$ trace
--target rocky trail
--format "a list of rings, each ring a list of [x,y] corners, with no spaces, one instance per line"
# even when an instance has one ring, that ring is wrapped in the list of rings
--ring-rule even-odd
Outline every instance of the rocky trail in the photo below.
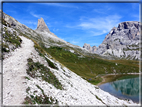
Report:
[[[25,78],[23,78],[27,75],[26,73],[26,69],[27,59],[30,55],[32,51],[34,48],[34,43],[30,40],[22,36],[20,37],[22,40],[21,47],[16,49],[16,50],[11,53],[12,55],[9,57],[5,59],[4,58],[3,65],[3,83],[4,81],[3,90],[3,104],[9,104],[11,105],[16,104],[20,104],[24,100],[24,96],[22,95],[26,95],[25,89],[26,91],[26,85]]]

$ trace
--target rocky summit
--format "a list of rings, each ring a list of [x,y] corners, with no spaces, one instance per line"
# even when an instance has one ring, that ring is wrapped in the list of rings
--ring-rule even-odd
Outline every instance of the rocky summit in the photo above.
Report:
[[[101,45],[100,45],[96,51],[96,53],[106,55],[110,55],[118,57],[126,58],[131,59],[140,59],[139,47],[140,39],[140,22],[133,21],[129,21],[127,22],[123,22],[119,24],[117,28],[114,27],[105,38]]]
[[[42,31],[50,32],[46,24],[47,23],[45,23],[43,18],[39,19],[38,18],[38,22],[37,29],[35,30],[39,31],[44,32]]]
[[[50,32],[49,28],[47,27],[46,23],[45,23],[43,18],[39,19],[38,18],[38,22],[37,29],[35,31],[41,34],[46,34],[47,36],[47,34],[52,36],[57,37],[54,33]]]

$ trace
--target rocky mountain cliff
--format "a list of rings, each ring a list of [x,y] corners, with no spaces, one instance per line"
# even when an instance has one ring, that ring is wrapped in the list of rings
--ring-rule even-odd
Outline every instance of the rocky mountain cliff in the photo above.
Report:
[[[111,29],[111,30],[106,36],[104,40],[99,46],[100,47],[92,47],[88,44],[84,44],[83,48],[85,48],[90,52],[95,53],[101,55],[108,56],[112,56],[120,58],[129,59],[140,60],[140,53],[139,49],[140,45],[140,29],[141,27],[140,22],[132,21],[126,21],[128,22],[123,22],[119,24],[117,28],[115,27]]]
[[[50,32],[46,24],[45,23],[43,18],[39,19],[38,18],[38,23],[36,31],[39,31],[44,32],[42,31]]]
[[[45,23],[43,18],[39,19],[38,18],[38,22],[37,29],[34,31],[38,32],[42,33],[40,32],[44,33],[48,33],[50,35],[57,37],[54,33],[50,32],[49,28],[47,27],[46,23]]]
[[[112,28],[112,30],[108,33],[110,34],[107,34],[104,40],[100,46],[99,44],[99,46],[95,52],[95,53],[103,55],[115,56],[116,57],[132,59],[138,59],[139,61],[140,57],[140,53],[139,49],[140,43],[140,29],[141,27],[140,22],[132,21],[126,21],[128,22],[123,22],[119,24],[117,28],[116,27]]]

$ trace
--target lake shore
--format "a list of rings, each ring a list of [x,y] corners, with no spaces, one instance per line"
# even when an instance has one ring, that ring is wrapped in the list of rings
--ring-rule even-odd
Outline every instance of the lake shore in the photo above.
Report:
[[[142,75],[141,73],[129,73],[125,74],[124,72],[124,74],[120,74],[116,73],[117,74],[106,74],[102,76],[101,75],[102,81],[96,85],[98,86],[108,82],[112,81],[122,76],[129,75]],[[114,75],[118,77],[113,77],[111,76],[115,76]]]

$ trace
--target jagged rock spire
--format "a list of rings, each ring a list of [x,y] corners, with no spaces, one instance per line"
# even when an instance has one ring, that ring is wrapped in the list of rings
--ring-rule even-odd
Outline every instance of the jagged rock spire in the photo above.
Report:
[[[50,32],[46,24],[47,23],[45,23],[43,18],[39,19],[38,18],[38,22],[37,29],[35,30],[43,32],[44,31]]]
[[[96,51],[97,47],[95,46],[91,47],[90,44],[85,43],[83,47],[84,48],[88,50],[90,52],[94,53]]]

